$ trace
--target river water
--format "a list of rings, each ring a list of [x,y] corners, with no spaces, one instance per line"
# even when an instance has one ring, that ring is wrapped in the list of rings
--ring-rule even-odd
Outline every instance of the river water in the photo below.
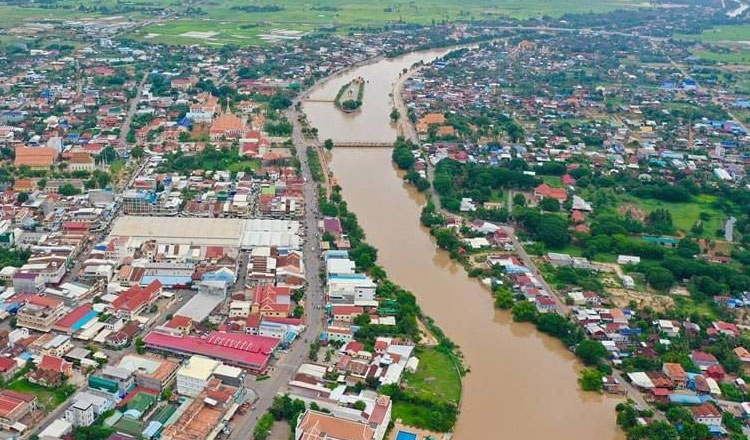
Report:
[[[424,197],[403,182],[399,173],[392,165],[389,148],[337,148],[332,154],[331,167],[343,190],[343,195],[351,210],[356,213],[369,241],[379,250],[379,262],[387,271],[391,279],[414,293],[423,311],[432,318],[460,348],[471,371],[464,379],[461,411],[454,438],[459,440],[520,438],[529,439],[578,439],[607,440],[624,438],[616,426],[614,408],[618,399],[580,391],[576,382],[580,366],[571,353],[558,341],[537,332],[532,325],[513,323],[508,312],[495,310],[491,296],[479,283],[468,278],[462,267],[451,261],[445,252],[438,250],[427,230],[419,225],[420,208],[425,202]],[[362,76],[366,81],[362,110],[355,114],[344,114],[327,102],[306,102],[303,107],[312,125],[318,128],[320,140],[330,138],[337,142],[390,141],[395,140],[396,132],[389,119],[392,102],[389,95],[400,72],[420,60],[431,61],[443,51],[420,52],[357,68],[318,87],[309,97],[314,100],[332,100],[341,86],[354,77]]]

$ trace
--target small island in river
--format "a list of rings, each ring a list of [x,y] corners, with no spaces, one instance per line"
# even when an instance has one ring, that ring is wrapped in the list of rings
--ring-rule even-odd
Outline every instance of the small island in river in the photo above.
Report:
[[[351,113],[357,111],[361,108],[364,91],[365,80],[361,77],[358,77],[343,85],[339,90],[334,101],[334,104],[337,108],[346,113]]]

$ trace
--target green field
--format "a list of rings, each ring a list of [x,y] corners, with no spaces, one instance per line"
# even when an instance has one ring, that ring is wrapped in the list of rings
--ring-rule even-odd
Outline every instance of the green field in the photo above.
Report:
[[[65,401],[67,397],[62,392],[51,389],[32,383],[25,379],[21,379],[10,383],[5,388],[15,391],[36,396],[39,402],[39,405],[44,408],[47,412],[50,412]]]
[[[710,51],[708,50],[696,50],[691,52],[696,56],[702,59],[730,64],[743,64],[750,63],[750,50],[740,50],[727,53]]]
[[[694,201],[689,203],[672,203],[649,199],[641,199],[633,197],[625,197],[623,201],[638,205],[646,214],[658,208],[664,208],[670,211],[674,225],[677,230],[685,233],[689,232],[692,227],[700,217],[701,212],[709,214],[710,219],[703,221],[703,232],[702,236],[712,238],[717,230],[722,228],[725,215],[712,204],[718,199],[711,195],[701,195],[694,198]]]
[[[248,6],[248,1],[230,0],[225,2],[204,3],[199,5],[207,14],[189,19],[182,19],[146,27],[133,34],[136,38],[171,44],[196,44],[211,45],[234,44],[256,44],[265,42],[258,36],[277,30],[309,31],[324,28],[334,28],[339,32],[347,32],[368,27],[379,27],[388,23],[404,22],[426,24],[435,22],[480,19],[486,19],[499,16],[510,16],[518,18],[569,13],[602,12],[619,8],[633,7],[639,4],[636,0],[604,0],[594,4],[584,0],[531,0],[527,1],[517,0],[471,0],[460,2],[449,0],[398,0],[367,2],[336,0],[320,0],[313,2],[306,0],[287,0],[283,2],[272,0],[260,0],[250,3],[255,7],[281,4],[285,9],[272,12],[251,12],[232,9],[233,6]],[[209,38],[185,36],[181,34],[192,31],[217,33]]]
[[[731,42],[750,41],[750,26],[742,25],[728,25],[724,26],[719,26],[705,31],[700,34],[694,35],[688,35],[684,34],[674,36],[677,38],[707,42]]]
[[[461,378],[449,355],[432,348],[422,348],[415,354],[420,360],[419,366],[416,373],[404,373],[404,383],[410,393],[433,401],[459,403],[461,392]]]

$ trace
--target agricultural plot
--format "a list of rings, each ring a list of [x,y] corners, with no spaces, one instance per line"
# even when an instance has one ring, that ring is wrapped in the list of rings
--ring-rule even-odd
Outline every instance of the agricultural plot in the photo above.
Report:
[[[401,22],[428,24],[435,22],[480,19],[486,19],[499,16],[510,16],[519,18],[570,13],[597,12],[637,6],[639,2],[632,0],[605,0],[593,4],[584,0],[562,0],[558,1],[534,0],[529,1],[513,0],[496,1],[492,0],[469,0],[465,2],[457,2],[449,0],[426,0],[422,1],[400,0],[384,2],[356,2],[340,0],[322,0],[312,3],[306,0],[290,0],[282,2],[271,0],[259,0],[251,4],[238,0],[224,2],[206,3],[199,6],[205,11],[205,15],[147,27],[136,32],[133,37],[171,44],[194,44],[211,45],[234,44],[261,44],[297,38],[304,32],[327,28],[342,32],[347,32],[366,27],[379,27],[385,24]],[[191,32],[212,33],[210,37]]]

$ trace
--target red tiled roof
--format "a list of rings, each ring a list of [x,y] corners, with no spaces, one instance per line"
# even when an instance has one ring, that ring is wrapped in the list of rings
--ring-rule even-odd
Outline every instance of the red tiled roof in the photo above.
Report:
[[[0,356],[0,372],[6,372],[11,370],[17,366],[17,362],[13,359],[4,356]]]
[[[145,287],[135,286],[121,293],[112,303],[112,307],[117,310],[126,310],[131,312],[136,310],[144,304],[154,299],[154,298],[158,291],[163,287],[159,280],[155,280]]]
[[[55,356],[44,355],[41,362],[38,366],[39,369],[49,371],[53,371],[63,373],[69,368],[71,364],[63,359]]]

